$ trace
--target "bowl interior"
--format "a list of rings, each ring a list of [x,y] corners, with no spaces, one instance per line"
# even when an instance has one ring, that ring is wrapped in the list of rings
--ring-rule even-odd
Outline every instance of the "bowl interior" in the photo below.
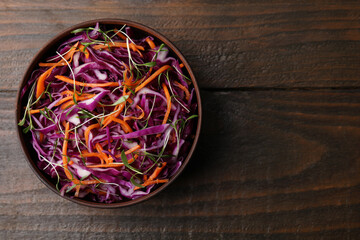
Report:
[[[183,170],[191,158],[199,137],[202,117],[202,112],[200,95],[198,86],[196,82],[195,77],[187,61],[177,48],[166,38],[154,30],[141,24],[126,20],[116,19],[99,19],[81,23],[73,26],[63,31],[52,39],[35,55],[25,73],[19,87],[16,108],[16,117],[15,117],[17,128],[18,137],[27,160],[30,166],[40,180],[49,188],[60,196],[76,203],[92,207],[111,208],[121,207],[135,204],[148,199],[161,191],[177,178],[177,177]],[[171,55],[179,59],[184,65],[184,74],[190,77],[196,92],[196,98],[198,106],[198,116],[195,137],[189,152],[180,169],[170,178],[169,182],[162,185],[147,195],[136,199],[113,203],[108,204],[95,202],[89,200],[71,197],[65,194],[65,196],[61,196],[56,189],[54,180],[53,180],[46,174],[37,167],[36,162],[38,158],[36,153],[30,142],[31,135],[23,133],[22,128],[17,125],[23,113],[23,109],[26,104],[25,99],[27,99],[26,94],[21,102],[20,93],[26,84],[32,73],[37,67],[38,63],[42,61],[54,53],[60,43],[67,39],[73,30],[86,27],[94,26],[98,22],[102,25],[106,25],[110,30],[110,27],[115,27],[119,28],[125,24],[134,30],[134,38],[141,38],[149,35],[154,37],[155,41],[164,43],[170,50],[170,55]]]

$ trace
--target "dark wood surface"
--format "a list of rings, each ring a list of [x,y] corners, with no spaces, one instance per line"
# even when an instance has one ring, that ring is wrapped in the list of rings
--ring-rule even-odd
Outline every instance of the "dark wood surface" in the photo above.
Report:
[[[21,1],[1,0],[0,5],[0,222],[0,239],[258,239],[360,239],[360,5],[359,1],[201,1],[38,1]],[[80,206],[62,199],[46,188],[36,177],[27,165],[16,138],[14,118],[14,109],[17,86],[31,58],[49,39],[65,28],[83,21],[105,17],[123,18],[146,24],[167,36],[183,53],[193,67],[201,89],[204,113],[203,128],[196,154],[183,174],[163,192],[149,201],[130,207],[112,210],[94,209]]]

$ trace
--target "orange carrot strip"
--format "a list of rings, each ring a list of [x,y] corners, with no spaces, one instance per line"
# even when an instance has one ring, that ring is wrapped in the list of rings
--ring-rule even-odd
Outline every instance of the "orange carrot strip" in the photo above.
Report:
[[[89,57],[89,53],[87,49],[86,49],[84,45],[80,44],[79,49],[79,50],[85,54],[86,59],[90,58]]]
[[[74,98],[71,96],[67,96],[69,97],[66,97],[62,99],[58,102],[57,101],[56,106],[61,105],[63,103],[68,102],[66,101],[70,101]],[[76,96],[75,97],[76,99]]]
[[[66,109],[67,107],[71,105],[73,98],[72,96],[67,96],[56,103],[55,106],[59,106],[60,105],[63,103],[65,103],[63,106],[62,105],[62,109]],[[95,94],[84,94],[79,97],[80,96],[75,95],[76,100],[86,100],[95,96]],[[31,115],[32,114],[35,114],[40,112],[40,110],[43,111],[46,109],[42,108],[40,109],[33,109],[29,111]],[[63,92],[70,91],[68,90],[67,90]],[[72,91],[71,93],[73,93]],[[68,102],[66,101],[70,101]],[[66,104],[65,102],[67,102]]]
[[[45,90],[45,82],[46,78],[50,75],[52,71],[56,66],[55,64],[54,66],[47,70],[43,73],[40,76],[37,80],[36,93],[36,99],[38,99]]]
[[[71,97],[74,93],[75,92],[70,90],[66,90],[62,92],[59,94],[64,95],[71,95]],[[90,94],[84,93],[81,94],[80,92],[76,91],[76,93],[75,91],[76,95],[81,96],[89,95]]]
[[[40,142],[43,142],[44,136],[45,135],[41,132],[39,132],[39,138]]]
[[[101,164],[104,164],[104,160],[106,162],[108,162],[108,158],[106,154],[102,152],[103,150],[103,149],[99,143],[96,143],[95,146],[96,150],[97,150],[101,157],[100,160],[101,160]]]
[[[88,168],[101,168],[116,167],[121,167],[125,165],[122,163],[107,163],[105,164],[89,165],[85,166]]]
[[[53,69],[57,66],[59,66],[64,63],[64,60],[62,59],[53,66],[42,74],[40,76],[37,80],[36,93],[36,98],[39,98],[41,95],[45,90],[45,82],[46,78],[50,75]],[[72,59],[73,54],[74,54],[78,44],[78,42],[75,44],[74,44],[72,48],[64,57],[68,61],[70,57]]]
[[[105,49],[113,47],[118,47],[127,48],[127,43],[125,42],[113,42],[115,43],[101,44],[100,44],[92,46],[92,48],[96,50]],[[144,51],[144,48],[142,46],[136,45],[132,43],[129,43],[129,47],[134,51],[139,50],[137,49]]]
[[[68,168],[67,155],[68,138],[69,134],[69,122],[66,122],[65,125],[65,133],[63,145],[62,152],[63,156],[62,157],[64,170],[65,174],[69,180],[73,181],[76,184],[80,181],[73,177]]]
[[[116,82],[98,83],[87,83],[75,81],[74,80],[64,76],[58,75],[57,75],[54,77],[62,81],[72,84],[75,82],[75,85],[83,86],[88,87],[116,87],[120,85]]]
[[[176,81],[174,81],[174,85],[175,85],[185,92],[186,100],[189,100],[190,98],[190,93],[187,88],[178,82]]]
[[[169,181],[168,179],[155,179],[157,180],[153,180],[149,181],[149,180],[142,184],[142,186],[146,187],[147,186],[160,183],[165,183]],[[140,189],[140,187],[135,187],[134,190],[136,190]]]
[[[111,117],[112,116],[116,118],[117,117],[118,117],[123,110],[125,106],[125,103],[131,99],[129,98],[128,97],[126,101],[121,103],[116,106],[115,106],[114,110],[115,112],[111,114],[112,115],[106,117],[103,122],[103,127],[101,128],[104,128],[112,122]],[[122,96],[125,96],[130,94],[130,92],[127,94],[125,89],[124,88]]]
[[[146,179],[142,186],[145,186],[143,187],[157,183],[167,182],[168,181],[167,179],[161,180],[158,179],[154,180],[160,173],[164,167],[165,167],[167,163],[163,161],[162,166],[156,168],[149,178],[146,177]],[[135,187],[134,190],[140,189],[140,187]]]
[[[126,116],[123,118],[124,120],[125,121],[133,119],[141,119],[143,118],[145,114],[143,110],[140,106],[137,105],[136,108],[140,109],[142,113],[141,114],[141,115],[137,117],[131,116]]]
[[[79,197],[79,195],[80,187],[82,186],[78,185],[75,187],[76,192],[75,190],[74,198],[75,197]]]
[[[171,98],[169,92],[165,83],[162,83],[162,88],[163,86],[164,91],[167,101],[167,108],[162,124],[165,124],[166,123],[171,110]]]
[[[146,41],[152,50],[153,49],[156,47],[154,43],[150,38],[146,38]]]
[[[164,65],[166,66],[163,66],[154,73],[141,84],[137,87],[136,86],[135,92],[138,92],[140,90],[153,80],[161,73],[165,71],[170,68],[172,67],[168,65]]]
[[[71,159],[68,164],[71,165],[75,164],[74,163]]]
[[[184,64],[182,63],[178,65],[181,67],[179,68],[183,68],[184,66]]]
[[[98,123],[94,124],[93,124],[86,128],[84,135],[85,135],[85,140],[86,146],[89,146],[89,135],[91,130],[95,128],[99,128],[100,126],[100,124]]]
[[[133,78],[133,76],[132,72],[130,78],[128,78],[127,73],[128,73],[128,69],[124,69],[126,70],[123,73],[124,83],[126,84],[123,84],[127,87],[133,87],[137,85],[138,84],[136,80],[136,82],[132,82]]]
[[[40,110],[42,111],[46,110],[43,108],[42,109],[33,109],[28,112],[31,114],[41,113],[40,112]]]
[[[120,167],[124,165],[123,163],[117,163],[112,162],[113,160],[113,158],[111,157],[108,158],[108,163],[104,164],[91,165],[87,165],[88,168],[95,168],[100,167],[98,168],[114,167]],[[133,158],[129,159],[128,162],[130,164],[135,161],[138,157],[137,153]]]
[[[111,116],[110,117],[111,120],[120,124],[122,128],[125,132],[126,133],[133,132],[133,131],[129,125],[124,121],[115,117]]]
[[[124,40],[126,40],[126,36],[124,35],[120,32],[118,32],[119,30],[115,28],[114,30],[118,36]]]
[[[87,185],[96,184],[102,182],[106,182],[104,180],[100,179],[98,180],[84,180],[79,182],[83,185]]]
[[[65,98],[69,98],[71,99],[67,101],[69,102],[64,103],[61,107],[61,109],[67,109],[69,107],[74,105],[75,103],[72,96],[67,97]],[[80,100],[87,100],[97,95],[93,94],[88,94],[85,96],[77,96],[75,93],[75,98],[77,101]],[[56,106],[59,105],[57,102]]]
[[[61,109],[66,109],[74,105],[74,104],[71,100],[65,103],[61,106]]]
[[[141,148],[141,146],[140,145],[136,145],[136,146],[129,149],[130,150],[125,151],[125,155],[127,155]],[[121,157],[121,154],[115,156],[118,157],[116,158]]]
[[[74,93],[75,92],[68,90],[66,90],[60,93],[62,95],[73,95]]]
[[[81,156],[86,157],[95,157],[102,158],[102,155],[96,152],[90,152],[92,153],[87,152],[89,153],[82,153]]]
[[[152,174],[149,178],[148,180],[151,181],[155,179],[160,173],[162,170],[167,164],[168,163],[164,162],[163,161],[162,166],[156,168]]]
[[[100,182],[104,182],[101,180],[86,180],[80,181],[74,177],[73,176],[68,168],[67,155],[67,149],[68,143],[69,129],[70,125],[69,122],[66,122],[65,125],[65,133],[62,151],[63,155],[62,159],[63,161],[63,163],[64,171],[68,179],[72,181],[75,184],[80,184],[85,185],[92,184],[96,184]]]
[[[47,67],[60,66],[64,66],[68,64],[65,62],[60,62],[62,63],[57,62],[55,63],[39,63],[38,65],[41,67]]]
[[[71,58],[72,58],[72,57],[77,50],[78,52],[77,46],[78,48],[79,42],[77,42],[77,43],[73,45],[69,52],[66,54],[65,54],[64,58],[67,60]]]
[[[162,124],[165,124],[167,122],[171,109],[171,98],[168,90],[165,83],[162,83],[162,87],[163,87],[167,102],[167,108]],[[161,135],[161,134],[160,133],[155,136],[158,137]]]

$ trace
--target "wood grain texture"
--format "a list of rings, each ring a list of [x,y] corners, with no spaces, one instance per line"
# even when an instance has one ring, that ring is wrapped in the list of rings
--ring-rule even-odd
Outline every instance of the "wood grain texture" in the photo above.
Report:
[[[204,114],[203,130],[196,153],[185,172],[166,190],[149,201],[127,208],[112,210],[101,210],[78,206],[60,198],[43,186],[28,167],[14,137],[13,110],[14,92],[1,92],[0,141],[0,182],[5,184],[0,184],[0,233],[7,239],[29,238],[38,239],[57,238],[96,239],[101,237],[111,239],[291,239],[357,239],[360,233],[360,140],[359,91],[290,91],[268,90],[264,91],[202,91]]]
[[[0,89],[16,89],[21,78],[32,56],[52,37],[65,28],[77,23],[87,20],[106,17],[121,18],[137,21],[154,28],[169,38],[185,55],[194,69],[201,87],[206,88],[271,87],[285,88],[290,87],[359,87],[360,63],[360,6],[357,1],[295,1],[291,2],[283,0],[273,1],[252,0],[244,1],[217,1],[213,0],[201,1],[192,0],[186,1],[104,1],[53,1],[1,0],[0,5],[0,56]]]

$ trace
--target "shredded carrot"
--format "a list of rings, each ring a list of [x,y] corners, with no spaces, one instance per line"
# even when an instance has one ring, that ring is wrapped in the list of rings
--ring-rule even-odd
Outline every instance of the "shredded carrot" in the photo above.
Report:
[[[114,118],[118,117],[123,110],[125,106],[125,103],[131,99],[129,98],[124,102],[120,103],[119,105],[115,106],[114,111],[116,111],[112,114],[106,117],[103,122],[103,127],[101,128],[104,128],[109,125],[112,121],[112,118],[110,117],[114,117]],[[127,94],[124,88],[123,92],[123,96],[129,95],[130,93]]]
[[[73,177],[68,168],[67,155],[68,138],[69,134],[69,122],[66,122],[65,127],[65,133],[62,152],[63,158],[62,156],[64,171],[68,179],[72,181],[76,184],[78,183],[78,180]]]
[[[64,76],[58,75],[57,75],[54,77],[60,80],[68,83],[73,84],[86,87],[93,87],[91,88],[98,87],[116,87],[120,85],[116,82],[98,83],[87,83],[75,81],[74,80]]]
[[[113,47],[118,47],[127,48],[127,43],[125,42],[112,42],[114,43],[100,44],[92,46],[93,49],[98,50],[103,49],[107,49]],[[131,43],[129,43],[129,47],[134,51],[140,50],[144,51],[144,47]]]
[[[133,152],[141,148],[141,146],[140,145],[136,145],[136,146],[129,149],[130,150],[125,151],[125,155],[131,154]],[[115,156],[118,157],[116,158],[121,157],[121,154]]]
[[[86,185],[97,184],[102,182],[106,182],[104,180],[100,179],[98,180],[84,180],[80,182],[82,185]]]
[[[161,183],[165,183],[169,181],[168,179],[158,179],[150,181],[148,180],[144,183],[141,185],[144,187],[155,184]],[[140,187],[135,187],[134,190],[136,190],[140,189]]]
[[[59,66],[65,62],[62,58],[61,60],[54,65],[49,69],[42,74],[40,76],[37,80],[36,93],[36,98],[38,99],[45,90],[45,81],[52,71],[56,66]],[[72,48],[64,57],[64,59],[68,60],[71,58],[72,60],[72,57],[75,52],[79,42],[75,43]],[[72,61],[67,61],[70,62]]]
[[[130,120],[133,119],[138,119],[136,120],[141,119],[143,118],[145,114],[143,110],[140,106],[136,105],[136,108],[140,109],[142,113],[141,112],[140,116],[137,117],[133,116],[127,116],[123,117],[124,121]]]
[[[126,133],[133,132],[133,130],[131,128],[125,121],[112,116],[110,116],[110,118],[111,120],[120,124],[122,128],[125,132]]]
[[[67,160],[67,148],[68,144],[69,130],[70,126],[69,122],[66,122],[65,125],[65,133],[62,151],[62,155],[63,155],[62,159],[63,163],[64,171],[68,179],[72,181],[75,184],[87,185],[96,184],[104,181],[100,179],[98,180],[83,180],[81,181],[77,179],[73,176],[68,168],[68,164],[70,165],[71,161],[68,163]],[[79,188],[78,186],[75,187]]]
[[[73,95],[74,93],[75,92],[68,90],[66,90],[60,93],[62,95]],[[78,95],[79,95],[79,94],[78,93]]]
[[[150,38],[146,38],[146,41],[152,50],[153,49],[156,47],[154,43]]]
[[[85,166],[88,168],[102,168],[117,167],[121,167],[125,165],[122,163],[107,163],[105,164],[89,165]]]
[[[165,83],[162,83],[162,88],[163,86],[164,91],[167,101],[167,108],[162,124],[165,124],[166,123],[170,113],[171,109],[171,98],[169,92]]]
[[[123,73],[124,83],[126,87],[133,87],[137,85],[138,84],[136,80],[136,82],[132,82],[133,80],[133,75],[130,71],[131,76],[130,74],[130,78],[129,79],[127,75],[129,70],[128,69],[124,69],[126,70]]]
[[[63,99],[69,98],[71,99],[66,99],[69,101],[62,104],[61,109],[67,109],[69,107],[74,105],[75,103],[72,96],[70,96]],[[75,93],[75,98],[77,101],[80,100],[87,100],[97,95],[95,94],[89,94],[82,96],[77,96]],[[57,102],[56,106],[59,105]]]
[[[31,114],[35,114],[40,112],[40,110],[42,111],[46,110],[43,108],[42,109],[33,109],[28,112]]]
[[[41,132],[39,132],[39,138],[40,142],[43,142],[44,138],[44,134]]]
[[[89,146],[89,135],[91,130],[95,128],[99,128],[100,126],[100,124],[98,123],[94,124],[93,124],[86,128],[84,135],[85,135],[85,140],[86,146]]]
[[[187,88],[178,82],[176,81],[174,81],[174,84],[178,87],[185,92],[186,100],[189,100],[190,98],[190,93]]]
[[[92,168],[100,168],[117,167],[121,167],[125,165],[122,163],[112,162],[113,160],[114,159],[110,157],[109,159],[108,157],[108,162],[105,164],[88,165],[85,167]],[[138,157],[137,153],[133,158],[129,159],[128,162],[130,164],[135,161]]]
[[[131,154],[131,153],[136,151],[137,150],[141,148],[140,145],[138,145],[134,147],[126,151],[125,150],[125,155]],[[135,157],[127,161],[130,163],[131,163],[136,159],[138,158],[138,154],[136,154],[133,156]],[[109,157],[108,160],[109,162],[113,162],[114,159],[111,157]],[[121,154],[118,154],[114,156],[117,158],[121,158]]]
[[[162,166],[156,168],[149,178],[146,177],[146,179],[142,185],[143,186],[145,187],[154,184],[168,182],[168,179],[161,179],[163,180],[157,179],[155,180],[160,173],[166,165],[168,163],[164,162],[163,161]],[[140,189],[140,187],[135,187],[134,190]],[[145,175],[144,178],[145,180]]]
[[[79,193],[81,185],[77,185],[75,188],[76,190],[74,196],[75,197],[79,197]]]
[[[119,31],[116,27],[114,30],[119,37],[124,40],[126,40],[126,36],[124,35],[120,32]]]
[[[38,65],[41,67],[47,67],[60,66],[64,66],[68,64],[65,62],[57,62],[55,63],[39,63]]]
[[[88,51],[85,47],[85,46],[81,44],[79,47],[79,50],[85,54],[86,59],[88,59],[90,55]]]
[[[56,106],[61,105],[61,104],[66,102],[69,101],[73,100],[73,96],[69,96],[64,98],[63,98],[58,102],[57,102]],[[78,100],[77,95],[75,95],[75,99]]]
[[[65,103],[61,106],[61,110],[62,108],[63,110],[68,108],[74,105],[75,104],[71,101],[69,101]]]
[[[66,90],[62,92],[59,94],[64,95],[71,95],[72,96],[74,94],[74,91]],[[79,96],[89,95],[86,93],[81,93],[77,91],[76,90],[75,94]]]
[[[67,54],[65,54],[64,58],[67,60],[73,57],[74,53],[78,51],[77,46],[78,48],[79,42],[78,42],[76,43],[75,43]]]
[[[55,106],[58,106],[65,102],[67,102],[61,106],[62,109],[65,109],[70,106],[73,105],[73,97],[71,96],[69,96],[62,99],[55,104]],[[76,95],[75,96],[76,100],[86,100],[91,98],[97,95],[95,94],[82,94],[80,97]],[[41,109],[33,109],[28,112],[31,114],[41,113],[40,112],[40,110],[43,111],[45,111],[45,108],[41,108]],[[63,92],[70,91],[68,90],[67,90]],[[73,93],[72,91],[71,93]],[[68,102],[66,101],[70,101]]]
[[[167,164],[168,163],[164,162],[163,161],[162,166],[156,168],[152,174],[149,178],[148,180],[150,181],[155,179],[160,173],[162,170]]]
[[[38,99],[45,90],[45,82],[46,78],[50,75],[52,71],[56,66],[55,64],[54,66],[47,70],[43,73],[40,76],[37,80],[36,93],[36,98]]]
[[[165,83],[162,83],[162,87],[163,87],[167,102],[167,108],[162,124],[166,124],[167,121],[171,110],[171,98],[168,90]],[[157,137],[161,136],[161,133],[160,133],[155,136]]]
[[[100,154],[96,152],[89,152],[91,153],[88,152],[86,153],[82,153],[81,156],[86,157],[95,157],[102,158],[103,157],[102,154]]]
[[[74,163],[71,159],[68,164],[71,165],[75,164]]]
[[[168,69],[172,67],[168,65],[164,65],[166,66],[163,66],[154,73],[147,79],[141,84],[137,87],[136,86],[135,92],[138,92],[140,90],[153,80],[161,73],[167,70]]]
[[[108,158],[106,154],[102,152],[103,150],[103,149],[99,143],[96,143],[95,146],[96,150],[97,150],[101,157],[100,160],[101,160],[101,164],[104,164],[104,160],[106,163]]]
[[[179,66],[181,67],[179,68],[183,68],[184,66],[184,64],[182,62]]]

